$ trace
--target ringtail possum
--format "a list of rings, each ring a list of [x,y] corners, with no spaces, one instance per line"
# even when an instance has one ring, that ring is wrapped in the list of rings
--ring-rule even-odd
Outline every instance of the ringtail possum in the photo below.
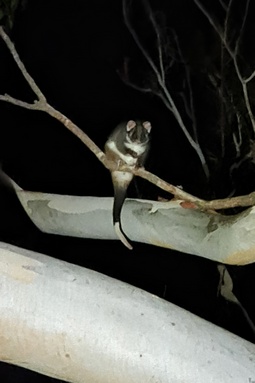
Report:
[[[108,159],[114,161],[119,165],[127,165],[132,168],[137,167],[143,167],[149,150],[150,142],[151,123],[147,121],[133,120],[128,120],[130,121],[120,123],[112,132],[105,144],[105,153]],[[113,224],[117,235],[124,245],[131,250],[132,248],[127,237],[122,229],[121,222],[121,212],[128,187],[134,176],[132,173],[115,170],[111,172],[114,191],[113,216]]]

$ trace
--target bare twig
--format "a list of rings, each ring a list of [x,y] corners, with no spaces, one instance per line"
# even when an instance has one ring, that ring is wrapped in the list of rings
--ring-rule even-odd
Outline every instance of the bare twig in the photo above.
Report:
[[[205,174],[208,179],[209,177],[209,170],[203,153],[199,145],[194,140],[188,131],[185,125],[178,109],[172,97],[165,84],[160,72],[150,56],[142,44],[129,20],[127,7],[126,0],[123,0],[123,14],[125,23],[135,42],[138,47],[155,75],[157,79],[158,84],[162,92],[159,96],[162,100],[166,106],[173,114],[184,134],[188,140],[190,144],[196,152],[200,160]],[[147,6],[147,10],[151,11],[148,2]]]
[[[227,7],[223,1],[224,0],[219,0],[219,2],[224,10],[227,11]]]
[[[39,100],[46,102],[46,98],[45,97],[31,76],[30,76],[20,58],[16,50],[14,45],[7,34],[4,31],[3,27],[0,27],[0,34],[2,38],[6,44],[12,55],[16,63],[27,82],[30,86],[33,91],[37,96]]]
[[[221,80],[219,93],[222,97],[220,99],[220,123],[221,143],[221,155],[222,159],[224,158],[225,154],[225,130],[226,120],[225,116],[226,108],[226,102],[225,104],[223,93],[224,95],[224,89],[225,69],[224,71],[225,65],[225,47],[223,43],[221,41]]]
[[[123,76],[123,73],[121,71],[117,71],[120,77],[122,82],[130,87],[143,93],[153,93],[155,92],[151,88],[140,86],[130,80],[130,79],[126,72]]]
[[[106,164],[105,155],[95,143],[76,125],[65,116],[61,113],[48,104],[46,98],[42,92],[36,84],[33,78],[29,75],[16,50],[14,45],[2,27],[0,27],[0,36],[2,37],[10,51],[16,63],[27,82],[36,95],[40,101],[36,101],[32,104],[22,101],[16,99],[8,95],[1,95],[0,100],[9,102],[15,105],[23,107],[27,109],[44,111],[45,112],[57,119],[65,125],[68,130],[69,130],[79,138],[96,156],[105,166]]]
[[[210,82],[213,86],[218,94],[218,96],[220,99],[220,118],[221,144],[221,155],[223,159],[225,151],[225,146],[224,141],[225,141],[224,137],[223,120],[222,122],[224,115],[225,117],[225,112],[227,109],[227,102],[225,97],[224,96],[224,90],[222,78],[219,87],[217,75],[216,77],[214,73],[208,73],[208,78]]]
[[[174,35],[175,43],[177,47],[180,58],[184,66],[185,70],[186,77],[188,89],[189,97],[189,106],[188,110],[191,112],[187,114],[190,116],[192,122],[193,132],[195,142],[199,145],[198,138],[197,124],[196,117],[194,100],[193,91],[192,87],[191,80],[190,68],[187,62],[185,62],[185,61],[182,50],[180,45],[179,40],[175,32],[174,31]],[[187,105],[187,102],[185,102],[185,105]],[[187,112],[187,107],[186,110]]]
[[[242,140],[242,136],[241,129],[242,129],[241,122],[241,118],[240,113],[236,112],[237,123],[238,129],[238,137],[237,139],[237,135],[234,131],[233,136],[233,140],[235,147],[237,155],[237,157],[240,157],[241,153]]]
[[[159,61],[160,71],[163,85],[164,83],[165,85],[165,70],[164,66],[163,57],[162,45],[161,36],[158,25],[156,21],[153,13],[151,9],[147,0],[143,0],[143,3],[145,8],[149,15],[149,18],[153,26],[154,30],[156,34],[157,40],[157,44]]]
[[[239,80],[241,84],[244,98],[246,107],[253,129],[255,134],[255,119],[252,110],[249,97],[247,85],[249,81],[253,79],[255,75],[255,71],[249,76],[245,78],[242,75],[238,64],[237,55],[238,51],[239,43],[241,37],[240,34],[235,47],[235,51],[232,50],[227,40],[226,33],[223,32],[213,19],[210,14],[205,7],[201,4],[200,0],[193,0],[197,6],[206,17],[218,35],[225,46],[228,52],[230,57],[232,58],[236,73]],[[249,0],[247,0],[244,17],[244,19],[242,24],[240,33],[243,34],[244,24],[248,14]]]
[[[190,118],[191,121],[192,119],[192,114],[190,109],[190,105],[188,105],[188,101],[186,96],[184,92],[180,92],[179,94],[181,98],[183,101],[185,111],[186,115]]]
[[[255,76],[255,69],[251,74],[251,75],[244,79],[244,82],[247,83],[251,81]]]
[[[247,18],[249,6],[250,4],[250,0],[246,0],[246,3],[244,15],[242,21],[242,23],[237,40],[236,41],[234,53],[235,57],[237,56],[239,50],[240,44],[241,39],[243,34],[244,29]]]
[[[226,8],[226,13],[224,25],[224,40],[227,41],[228,37],[228,26],[231,12],[232,6],[234,0],[230,0],[228,6]]]

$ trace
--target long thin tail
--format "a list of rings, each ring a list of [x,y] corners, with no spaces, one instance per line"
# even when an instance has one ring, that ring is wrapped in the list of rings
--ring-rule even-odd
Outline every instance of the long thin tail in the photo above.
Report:
[[[115,184],[114,187],[114,195],[113,216],[113,222],[115,231],[117,235],[121,241],[128,249],[132,250],[133,248],[124,232],[123,231],[121,225],[121,212],[122,208],[126,195],[126,188]]]
[[[121,227],[120,222],[115,222],[114,224],[114,228],[117,235],[123,244],[130,250],[134,249],[133,248],[132,246],[128,241],[128,240],[123,231]]]

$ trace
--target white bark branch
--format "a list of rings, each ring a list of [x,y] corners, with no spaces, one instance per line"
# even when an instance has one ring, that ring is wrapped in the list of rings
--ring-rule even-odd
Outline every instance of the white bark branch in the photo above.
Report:
[[[248,209],[242,213],[234,216],[225,216],[208,211],[206,212],[195,209],[185,202],[177,200],[166,202],[159,202],[144,200],[135,200],[127,199],[122,209],[122,226],[125,232],[131,240],[168,248],[210,259],[221,263],[237,265],[243,265],[255,262],[255,207]],[[30,218],[40,230],[47,233],[86,238],[116,240],[116,235],[112,225],[112,210],[113,198],[86,197],[68,196],[25,191],[16,186],[16,193],[23,207]]]
[[[75,383],[183,383],[219,383],[250,382],[255,379],[255,346],[248,342],[203,320],[151,294],[93,271],[0,242],[0,360],[30,369],[52,377]]]

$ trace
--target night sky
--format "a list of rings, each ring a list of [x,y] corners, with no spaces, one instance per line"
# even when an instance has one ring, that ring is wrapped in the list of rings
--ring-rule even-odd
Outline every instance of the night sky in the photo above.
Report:
[[[29,0],[17,10],[13,28],[9,33],[27,69],[47,98],[48,103],[66,115],[83,130],[102,148],[109,134],[118,123],[124,120],[142,118],[152,123],[152,145],[146,168],[174,185],[182,185],[185,191],[206,199],[249,193],[255,189],[255,169],[252,161],[246,160],[230,171],[248,153],[250,143],[254,138],[240,95],[240,85],[225,52],[225,67],[221,67],[222,53],[221,44],[208,22],[191,0],[155,0],[150,2],[164,39],[169,88],[191,134],[193,125],[186,112],[182,96],[188,92],[185,80],[185,67],[172,36],[177,36],[185,64],[189,68],[193,92],[199,142],[208,161],[211,177],[207,181],[197,156],[170,112],[155,94],[141,92],[126,85],[125,81],[127,73],[137,85],[158,90],[155,79],[123,21],[121,0],[68,1],[64,0]],[[43,234],[33,224],[26,215],[13,192],[3,185],[0,189],[0,240],[87,267],[146,290],[192,312],[253,342],[255,338],[238,307],[217,296],[219,277],[216,263],[199,257],[137,243],[131,253],[118,241],[96,241]],[[111,196],[113,192],[109,173],[89,150],[59,122],[41,112],[26,110],[1,101],[0,158],[2,169],[24,189],[52,193],[91,196]],[[0,94],[7,93],[22,100],[31,102],[36,98],[18,70],[4,43],[0,40]],[[255,324],[255,266],[250,265],[242,267],[227,267],[234,281],[234,291]],[[157,64],[155,36],[141,0],[129,8],[132,21],[142,42]],[[255,30],[251,21],[255,14],[254,3],[250,9],[240,48],[240,65],[246,74],[255,67],[255,53],[248,48],[254,46]],[[53,379],[9,365],[0,364],[1,382],[53,382]],[[167,194],[138,178],[130,188],[127,196],[150,199],[171,198]],[[242,21],[243,7],[234,4],[230,22],[231,45],[236,38]],[[238,131],[234,111],[239,108],[243,129],[241,153],[238,158],[233,142],[232,133]],[[216,93],[220,89],[219,74],[223,75],[227,85],[223,89],[228,100],[223,113]],[[204,2],[221,25],[224,13],[217,0]],[[219,86],[214,88],[208,79],[210,74],[214,74]],[[220,126],[224,126],[224,154],[221,147]]]

